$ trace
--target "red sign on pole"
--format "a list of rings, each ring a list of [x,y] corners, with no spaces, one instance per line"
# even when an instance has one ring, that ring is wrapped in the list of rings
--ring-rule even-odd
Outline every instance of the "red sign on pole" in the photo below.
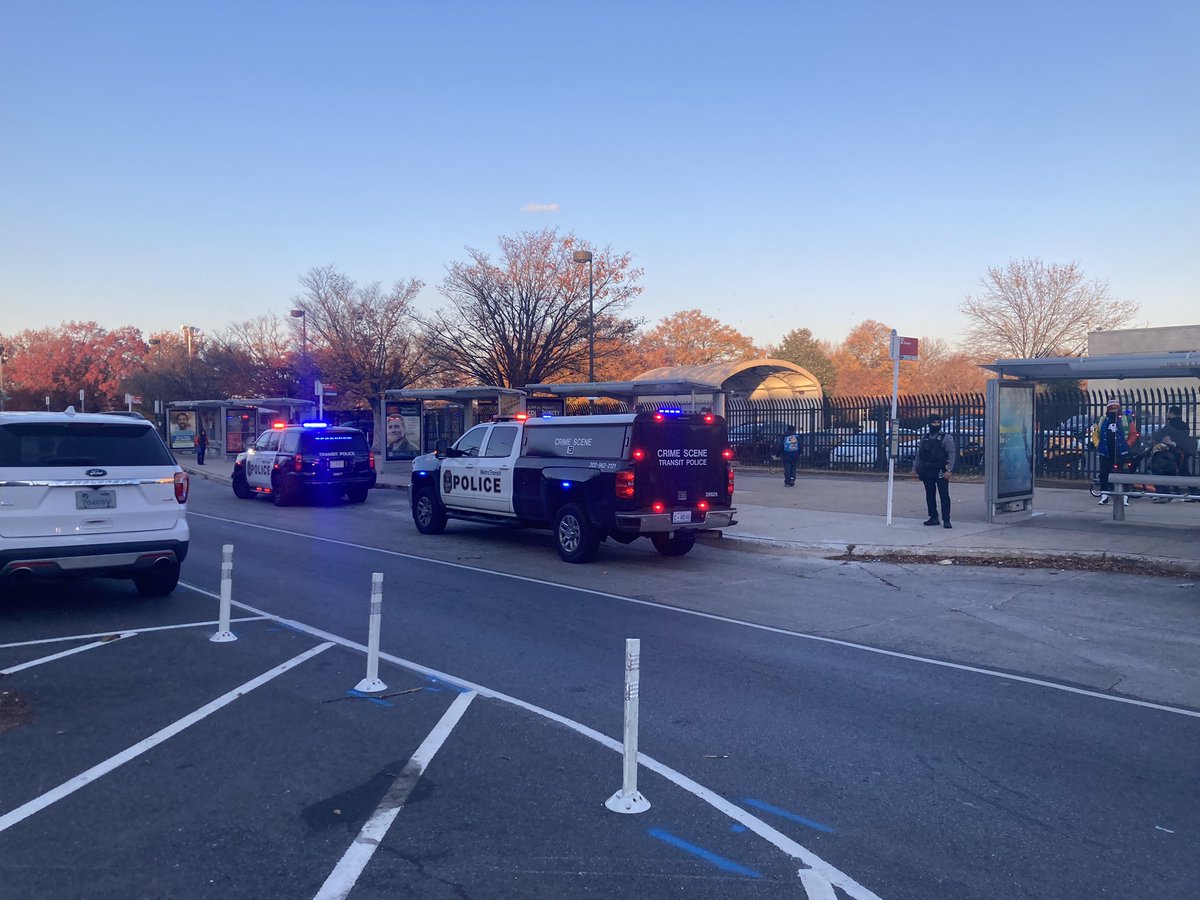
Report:
[[[919,356],[918,349],[919,339],[911,337],[899,337],[899,353],[898,358],[901,360],[918,360]]]

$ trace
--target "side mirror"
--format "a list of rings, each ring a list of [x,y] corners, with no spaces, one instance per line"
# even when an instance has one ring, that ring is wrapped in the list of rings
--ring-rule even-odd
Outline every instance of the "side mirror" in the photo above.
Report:
[[[435,456],[440,459],[446,458],[448,452],[449,442],[445,439],[438,439],[435,444]]]

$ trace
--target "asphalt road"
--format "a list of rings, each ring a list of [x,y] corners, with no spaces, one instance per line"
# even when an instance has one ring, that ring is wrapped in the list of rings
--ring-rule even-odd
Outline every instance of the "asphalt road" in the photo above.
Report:
[[[20,696],[32,721],[0,734],[0,875],[15,897],[300,897],[347,888],[351,897],[774,896],[915,898],[1193,896],[1200,881],[1194,749],[1200,736],[1196,590],[1170,580],[1060,573],[863,565],[699,547],[684,559],[663,559],[648,546],[605,546],[593,566],[562,565],[545,534],[455,524],[440,538],[417,535],[399,493],[376,491],[365,506],[275,508],[263,501],[236,501],[226,486],[194,481],[186,586],[166,601],[142,601],[123,583],[89,582],[18,591],[0,605],[0,669],[9,670],[128,628],[140,633],[3,676],[0,688]],[[627,636],[642,640],[639,788],[653,806],[642,815],[616,816],[602,804],[620,785],[623,652]],[[382,700],[352,695],[363,676],[372,572],[384,573]],[[213,644],[222,544],[234,544],[235,643]],[[379,839],[355,840],[383,803],[396,817]],[[348,849],[371,850],[360,874],[345,875]]]

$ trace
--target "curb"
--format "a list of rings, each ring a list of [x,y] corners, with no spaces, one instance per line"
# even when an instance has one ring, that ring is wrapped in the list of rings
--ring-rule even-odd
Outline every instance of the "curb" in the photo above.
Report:
[[[963,547],[951,549],[916,546],[864,544],[839,542],[800,542],[748,535],[734,535],[723,532],[702,532],[698,537],[706,542],[720,545],[733,544],[738,546],[727,548],[755,552],[769,552],[790,551],[811,554],[835,554],[842,562],[852,558],[856,553],[865,557],[880,555],[901,555],[925,558],[931,561],[990,559],[998,558],[1037,561],[1077,560],[1096,562],[1112,562],[1154,566],[1168,566],[1183,572],[1200,575],[1200,561],[1187,559],[1138,554],[1063,549],[1050,551],[1004,548]]]

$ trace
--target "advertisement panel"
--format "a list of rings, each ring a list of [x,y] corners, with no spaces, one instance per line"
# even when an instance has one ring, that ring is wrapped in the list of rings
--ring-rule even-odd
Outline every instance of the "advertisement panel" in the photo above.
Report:
[[[421,401],[387,401],[385,405],[385,459],[389,461],[398,460],[410,460],[421,454],[416,442],[421,434]]]
[[[175,449],[193,449],[195,445],[196,429],[195,411],[189,410],[175,410],[170,413],[169,426],[170,448]]]
[[[1034,484],[1034,432],[1035,396],[1033,385],[1025,383],[994,381],[988,384],[988,431],[985,441],[986,464],[989,500],[993,504],[1032,499]]]

